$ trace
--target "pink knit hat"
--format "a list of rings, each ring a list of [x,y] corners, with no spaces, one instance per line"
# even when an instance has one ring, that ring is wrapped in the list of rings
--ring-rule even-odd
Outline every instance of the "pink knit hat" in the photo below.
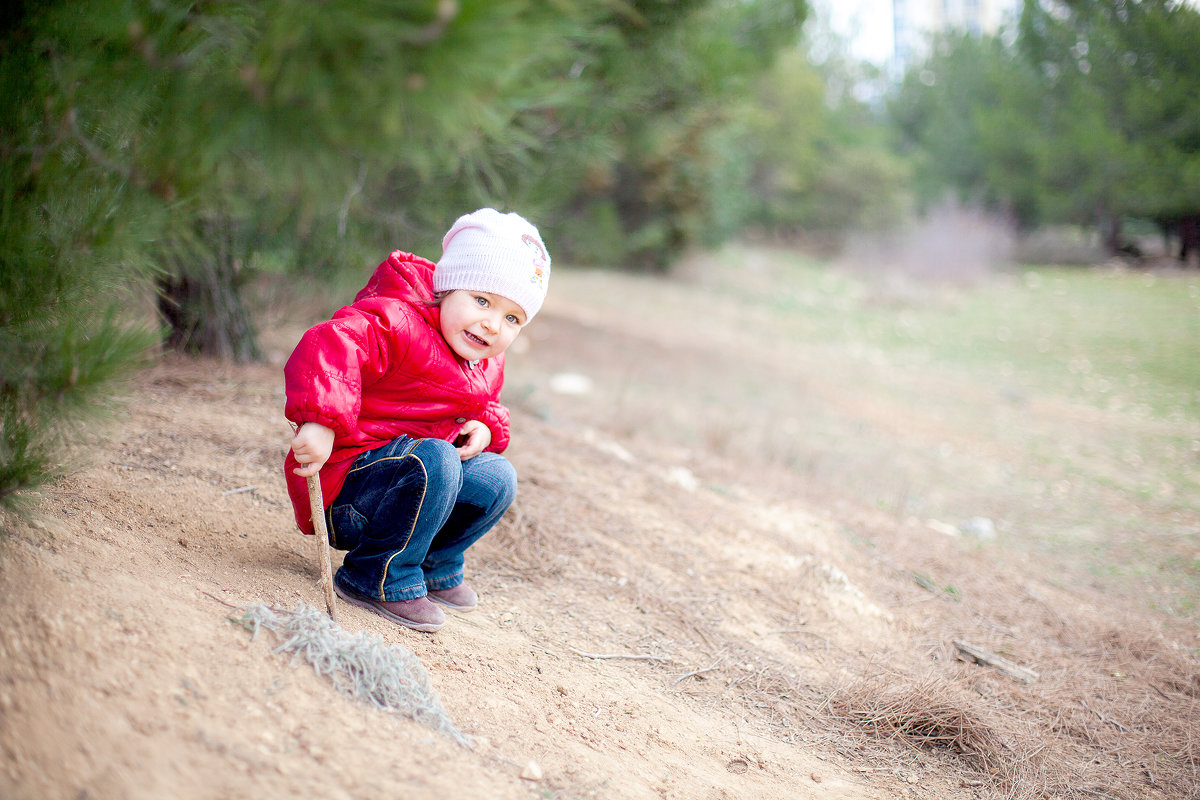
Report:
[[[433,288],[437,293],[459,289],[487,292],[503,296],[520,306],[530,321],[535,315],[545,299],[551,268],[551,260],[536,228],[516,213],[503,214],[491,208],[484,208],[459,218],[443,238],[443,256],[437,263],[433,278]]]

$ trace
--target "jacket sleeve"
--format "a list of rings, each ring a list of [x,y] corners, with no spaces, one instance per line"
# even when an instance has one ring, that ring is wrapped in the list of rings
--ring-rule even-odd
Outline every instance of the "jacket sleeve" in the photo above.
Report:
[[[362,402],[363,386],[371,384],[386,371],[393,360],[404,356],[396,349],[407,347],[408,338],[401,329],[406,328],[404,314],[388,314],[378,301],[343,308],[330,320],[313,327],[304,334],[285,366],[286,418],[298,424],[316,422],[333,429],[338,436],[345,436],[356,429]]]
[[[482,420],[488,427],[492,434],[491,444],[486,448],[487,452],[501,453],[506,450],[510,442],[510,416],[508,408],[496,401],[490,401],[487,405]]]

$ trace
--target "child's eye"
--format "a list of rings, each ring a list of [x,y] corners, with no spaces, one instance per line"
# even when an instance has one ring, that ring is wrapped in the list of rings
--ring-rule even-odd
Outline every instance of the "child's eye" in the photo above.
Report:
[[[520,320],[514,315],[510,314],[506,316],[506,320],[511,324],[516,325],[520,325]]]
[[[475,301],[476,299],[477,304],[483,307],[488,307],[488,301],[486,297],[480,296],[475,296]]]

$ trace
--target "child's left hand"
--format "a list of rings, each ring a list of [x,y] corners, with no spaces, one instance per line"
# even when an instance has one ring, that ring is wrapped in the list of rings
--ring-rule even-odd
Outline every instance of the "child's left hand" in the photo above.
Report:
[[[461,427],[456,443],[461,442],[456,448],[463,462],[482,453],[492,440],[491,430],[483,422],[476,420],[470,420]]]

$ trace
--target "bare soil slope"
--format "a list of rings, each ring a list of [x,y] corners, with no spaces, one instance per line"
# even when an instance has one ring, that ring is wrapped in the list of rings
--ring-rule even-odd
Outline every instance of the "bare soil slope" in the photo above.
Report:
[[[229,622],[233,608],[257,604],[322,607],[313,540],[295,532],[279,469],[287,440],[279,364],[246,366],[169,359],[139,376],[124,414],[80,472],[48,490],[33,524],[8,519],[0,567],[0,798],[418,797],[423,798],[968,798],[994,796],[1177,797],[1195,793],[1196,642],[1090,587],[1065,587],[1009,554],[861,506],[848,496],[813,497],[813,484],[722,459],[700,442],[604,422],[563,372],[574,366],[601,380],[617,381],[632,368],[663,371],[663,405],[677,402],[670,389],[701,369],[712,381],[760,367],[686,337],[606,323],[561,292],[509,363],[520,498],[500,526],[469,553],[468,573],[484,599],[478,612],[456,616],[436,635],[414,634],[342,603],[342,627],[373,632],[417,654],[454,723],[474,740],[470,749],[402,716],[378,711],[340,695],[307,665],[272,652],[275,641]],[[955,640],[969,640],[1039,673],[1032,685],[961,657]],[[889,410],[818,384],[812,387],[878,418]],[[953,576],[956,598],[915,576]],[[300,328],[275,330],[277,353],[286,353]]]

